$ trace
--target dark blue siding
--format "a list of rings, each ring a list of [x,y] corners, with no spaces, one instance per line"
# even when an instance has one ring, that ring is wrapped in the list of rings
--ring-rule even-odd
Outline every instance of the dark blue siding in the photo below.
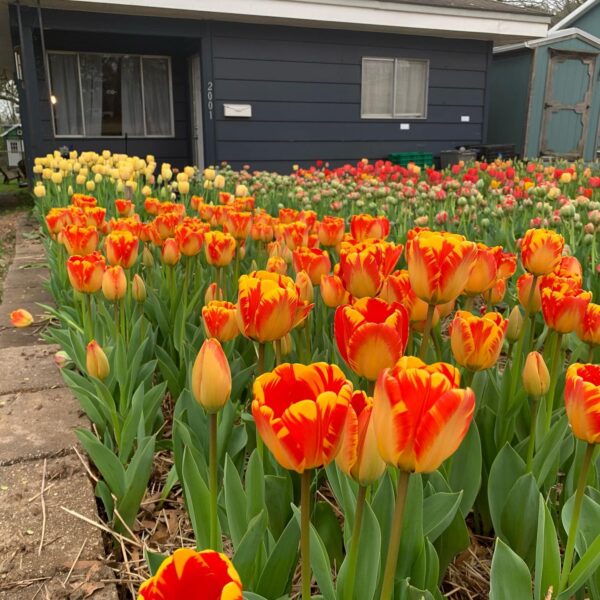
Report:
[[[172,59],[175,137],[167,139],[128,139],[127,152],[140,155],[153,154],[180,167],[191,161],[188,69],[187,57],[201,51],[204,84],[214,84],[214,107],[212,115],[205,114],[205,154],[208,162],[230,161],[236,166],[248,163],[259,169],[272,168],[287,172],[295,162],[304,165],[320,158],[337,164],[366,157],[376,160],[394,151],[425,151],[435,153],[459,145],[483,142],[486,113],[487,73],[492,44],[484,41],[408,36],[382,33],[155,18],[54,10],[43,10],[47,50],[100,51],[169,55]],[[429,59],[430,65],[427,119],[360,119],[361,65],[364,56]],[[33,149],[36,154],[49,152],[65,144],[81,150],[126,151],[124,139],[98,138],[54,139],[53,135],[35,11],[23,7],[27,32],[38,61],[30,119],[34,133]],[[252,119],[224,118],[224,103],[251,103]],[[410,130],[400,130],[400,123],[410,122]],[[460,122],[463,115],[471,117],[468,123]]]

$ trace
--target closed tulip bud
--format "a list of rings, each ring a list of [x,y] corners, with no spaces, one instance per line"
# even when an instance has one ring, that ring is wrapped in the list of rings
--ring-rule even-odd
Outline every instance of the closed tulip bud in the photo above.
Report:
[[[142,260],[143,265],[147,268],[150,268],[154,266],[154,258],[152,253],[150,249],[146,246],[145,246],[143,251]]]
[[[190,185],[188,181],[180,181],[178,184],[178,188],[180,193],[184,195],[188,194],[190,189]]]
[[[99,344],[94,339],[87,345],[86,358],[86,369],[89,375],[100,380],[106,379],[110,373],[109,363],[105,353]]]
[[[127,279],[124,270],[120,265],[107,267],[104,272],[102,280],[102,291],[106,299],[113,302],[121,299],[125,297],[127,286]]]
[[[85,185],[87,191],[92,191],[95,189],[95,185],[94,181],[90,180],[91,181],[87,181]]]
[[[324,304],[330,308],[336,308],[340,305],[350,303],[349,293],[344,288],[341,278],[336,275],[325,275],[321,277],[320,291]]]
[[[547,393],[550,385],[550,375],[548,369],[544,360],[540,353],[534,351],[529,353],[526,359],[522,374],[522,379],[524,388],[527,393],[532,396],[538,397]]]
[[[27,327],[33,323],[34,319],[30,312],[24,309],[18,309],[11,312],[10,315],[10,319],[11,323],[14,327],[21,328]]]
[[[225,179],[223,175],[219,174],[215,176],[213,184],[215,189],[220,189],[224,188],[225,184]]]
[[[291,353],[293,347],[291,334],[288,333],[280,339],[280,343],[281,351],[282,356],[285,356]]]
[[[218,287],[217,283],[213,282],[208,287],[206,291],[204,300],[206,306],[211,302],[216,300],[221,301],[223,300],[223,294],[222,290]]]
[[[211,338],[204,342],[195,360],[192,371],[192,390],[194,397],[199,404],[203,406],[207,413],[216,413],[223,407],[229,398],[231,392],[232,382],[229,364],[218,340]]]
[[[298,287],[300,299],[306,302],[312,303],[314,299],[314,288],[309,276],[305,271],[301,271],[297,274],[295,282]]]
[[[510,342],[515,342],[519,339],[520,335],[523,325],[523,317],[518,306],[514,306],[509,316],[508,321],[508,325],[506,331],[506,339]]]
[[[45,196],[46,192],[46,191],[45,187],[43,183],[39,183],[35,185],[34,190],[34,194],[37,198],[41,198]]]
[[[203,174],[205,179],[211,181],[215,179],[216,173],[215,169],[213,168],[205,168]]]
[[[169,238],[165,240],[163,245],[161,254],[163,263],[167,265],[172,266],[176,265],[180,261],[181,253],[178,244],[174,238]]]
[[[135,301],[141,303],[145,302],[147,295],[145,284],[143,280],[139,274],[135,274],[132,281],[132,295]]]
[[[238,184],[236,187],[235,194],[238,197],[244,197],[248,196],[248,189],[246,185],[242,184]]]

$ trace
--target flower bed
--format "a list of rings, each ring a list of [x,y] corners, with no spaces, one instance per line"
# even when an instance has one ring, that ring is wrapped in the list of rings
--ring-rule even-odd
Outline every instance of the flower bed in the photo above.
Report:
[[[538,162],[459,165],[444,172],[365,161],[333,170],[322,164],[286,176],[228,168],[175,171],[153,160],[106,153],[37,158],[37,211],[46,231],[57,326],[47,335],[64,349],[62,374],[94,425],[77,433],[99,474],[96,490],[122,553],[128,543],[144,553],[153,577],[140,590],[141,598],[227,598],[272,599],[318,594],[327,600],[441,598],[440,583],[453,559],[470,545],[470,535],[497,537],[491,568],[491,598],[569,598],[577,592],[600,599],[600,493],[594,451],[599,438],[600,367],[594,364],[600,336],[600,307],[590,301],[599,291],[597,268],[600,178],[582,163],[550,168]],[[179,536],[179,544],[206,552],[177,551],[159,566]],[[148,520],[154,530],[136,539]],[[153,536],[165,523],[170,535]]]

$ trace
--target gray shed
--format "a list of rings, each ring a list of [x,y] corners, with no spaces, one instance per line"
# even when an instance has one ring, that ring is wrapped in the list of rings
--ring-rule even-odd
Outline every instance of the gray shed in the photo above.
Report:
[[[525,157],[548,156],[592,160],[597,156],[600,107],[600,0],[588,0],[549,30],[545,37],[519,43],[495,47],[491,72],[491,97],[488,136],[489,143],[515,144],[517,153]]]

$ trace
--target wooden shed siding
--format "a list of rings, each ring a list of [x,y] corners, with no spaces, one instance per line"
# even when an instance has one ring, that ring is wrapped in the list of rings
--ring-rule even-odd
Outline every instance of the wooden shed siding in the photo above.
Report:
[[[577,28],[587,32],[597,37],[600,37],[600,5],[596,5],[566,27],[573,28]]]

